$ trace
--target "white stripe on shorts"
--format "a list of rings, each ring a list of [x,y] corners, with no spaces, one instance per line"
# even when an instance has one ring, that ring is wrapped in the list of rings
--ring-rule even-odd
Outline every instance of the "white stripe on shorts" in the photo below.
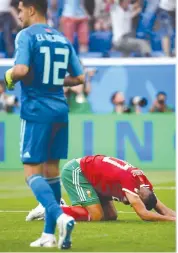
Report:
[[[20,141],[20,155],[22,158],[23,153],[22,155],[23,151],[24,139],[25,134],[26,122],[26,121],[22,119],[21,126]]]
[[[19,141],[20,149],[20,156],[22,152],[21,140],[22,142],[22,133],[24,125],[24,120],[22,118],[21,122],[21,126],[20,135],[20,143]]]
[[[76,170],[75,168],[75,184],[78,195],[82,202],[83,200],[84,202],[84,199],[80,190],[79,183],[79,177],[77,176],[79,176],[77,172],[78,171],[78,167]]]
[[[73,184],[74,184],[78,195],[81,201],[85,201],[86,199],[85,195],[82,188],[80,187],[79,176],[80,171],[81,171],[79,167],[75,168],[77,169],[74,169],[72,174],[73,178]]]
[[[82,197],[81,197],[77,187],[76,178],[76,170],[74,169],[72,173],[73,180],[73,184],[74,184],[78,195],[81,201],[82,201]],[[72,167],[74,168],[73,165]]]
[[[78,185],[81,193],[83,196],[85,202],[86,200],[85,194],[82,187],[80,186],[79,177],[81,170],[78,166],[77,175],[78,173]]]

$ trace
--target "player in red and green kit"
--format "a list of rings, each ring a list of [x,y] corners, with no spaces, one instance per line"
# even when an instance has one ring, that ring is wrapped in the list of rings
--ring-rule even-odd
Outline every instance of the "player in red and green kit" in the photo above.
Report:
[[[81,214],[81,205],[86,212],[86,220],[90,219],[91,220],[112,220],[117,219],[117,213],[112,200],[114,197],[124,204],[130,204],[139,217],[143,220],[152,221],[176,221],[176,212],[165,206],[157,197],[154,193],[152,184],[151,183],[144,174],[143,171],[131,165],[125,161],[118,159],[101,155],[94,156],[89,156],[79,159],[74,159],[67,163],[63,168],[61,177],[62,177],[63,184],[67,192],[72,203],[72,207],[67,207],[65,211],[72,216],[76,216],[80,211]],[[151,212],[152,208],[157,212]]]
[[[131,205],[137,214],[142,220],[153,221],[176,221],[176,212],[165,206],[157,197],[154,193],[152,184],[151,183],[144,174],[143,171],[122,160],[97,154],[96,156],[88,156],[78,159],[74,159],[68,162],[63,168],[61,176],[62,177],[63,185],[67,192],[72,203],[72,206],[63,206],[61,207],[66,214],[70,215],[79,221],[84,221],[117,220],[117,212],[113,203],[113,197],[124,204]],[[38,212],[34,212],[30,220],[38,218]],[[157,212],[151,212],[153,208]]]

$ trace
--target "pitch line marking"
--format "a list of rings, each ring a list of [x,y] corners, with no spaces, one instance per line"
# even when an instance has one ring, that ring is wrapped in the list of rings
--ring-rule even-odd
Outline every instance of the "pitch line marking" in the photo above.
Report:
[[[31,211],[19,210],[0,210],[0,213],[27,213]]]
[[[16,211],[12,210],[0,210],[0,213],[27,213],[31,211],[25,210],[27,211],[23,210],[14,210]],[[134,212],[120,211],[118,211],[118,212],[118,213],[129,214],[136,213]]]
[[[27,211],[23,210],[0,210],[0,213],[27,213],[31,211],[29,210],[25,210]],[[175,190],[176,188],[175,186],[169,187],[170,186],[166,187],[162,186],[164,187],[159,186],[161,187],[154,187],[155,190]],[[117,212],[121,214],[124,213],[131,214],[136,212],[127,212],[123,211],[119,211]]]
[[[166,186],[168,187],[164,186],[159,186],[161,187],[157,186],[159,187],[153,187],[153,189],[158,190],[176,190],[176,187],[174,186]]]

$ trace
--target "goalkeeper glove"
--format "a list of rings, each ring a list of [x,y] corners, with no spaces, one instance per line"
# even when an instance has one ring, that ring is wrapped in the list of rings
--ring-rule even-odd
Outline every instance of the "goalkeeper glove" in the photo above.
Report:
[[[15,86],[15,84],[12,79],[12,68],[8,70],[7,70],[4,76],[4,80],[7,88],[9,90],[13,90]]]

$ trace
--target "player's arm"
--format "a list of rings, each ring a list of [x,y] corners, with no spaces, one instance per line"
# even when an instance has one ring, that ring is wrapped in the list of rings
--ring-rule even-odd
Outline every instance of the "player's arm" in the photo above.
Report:
[[[132,18],[136,17],[142,10],[142,9],[138,1],[136,2],[135,3],[131,5],[132,11]]]
[[[83,84],[84,84],[85,80],[85,76],[83,75],[81,75],[76,77],[68,76],[64,79],[64,86],[69,87],[77,86]]]
[[[17,82],[23,79],[27,74],[29,70],[29,68],[25,65],[15,65],[14,67],[10,69],[5,72],[4,79],[6,86],[8,90],[13,90],[15,86],[16,82]]]
[[[126,196],[129,202],[137,214],[142,220],[149,221],[174,221],[177,219],[174,217],[163,215],[156,213],[147,210],[144,204],[139,197],[139,196],[134,195],[130,193],[126,192]]]
[[[176,212],[173,210],[164,205],[159,199],[157,199],[157,203],[155,209],[155,211],[162,215],[167,216],[176,217]]]
[[[22,30],[22,32],[21,32],[17,35],[15,44],[16,46],[16,50],[15,63],[14,67],[6,71],[4,79],[7,87],[9,90],[13,90],[17,81],[23,80],[23,79],[27,74],[29,72],[29,68],[31,55],[31,47],[29,35]]]
[[[29,67],[28,67],[25,65],[16,65],[12,68],[11,72],[11,76],[13,81],[16,82],[21,80],[26,76],[29,71]]]
[[[71,45],[70,52],[70,56],[69,60],[68,69],[69,76],[67,76],[64,80],[64,86],[66,86],[70,87],[80,85],[85,83],[85,77],[83,67],[78,57],[75,52],[74,48]]]
[[[110,4],[114,4],[115,2],[115,0],[106,0],[106,3]]]

